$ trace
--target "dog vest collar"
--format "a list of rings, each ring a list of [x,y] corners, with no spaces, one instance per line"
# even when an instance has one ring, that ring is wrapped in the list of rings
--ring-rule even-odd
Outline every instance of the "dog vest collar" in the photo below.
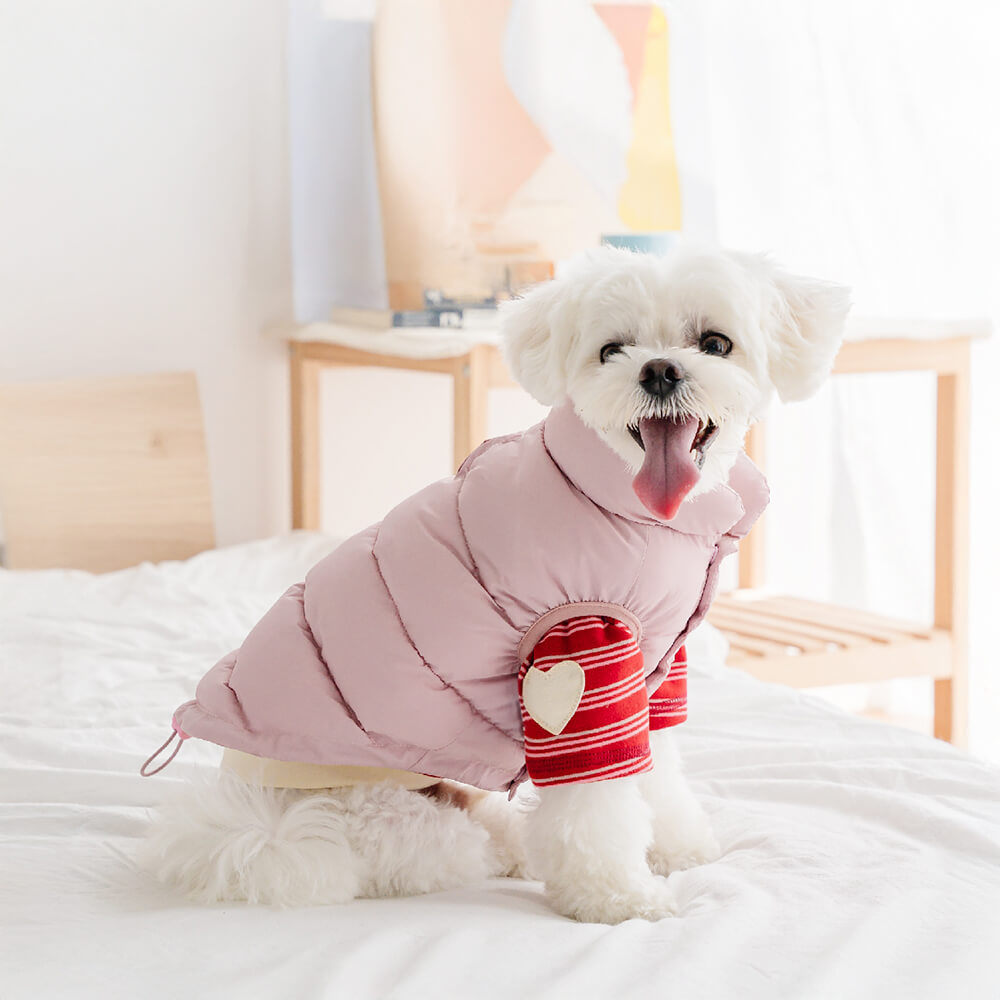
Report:
[[[746,469],[747,457],[740,452],[729,485],[723,484],[711,491],[686,500],[671,521],[661,520],[645,508],[632,488],[632,476],[621,457],[602,440],[596,430],[586,425],[576,412],[569,401],[551,411],[543,426],[543,442],[553,461],[577,490],[608,512],[638,523],[663,526],[691,535],[714,535],[731,531],[745,516],[746,510],[740,494],[760,479],[759,471]]]

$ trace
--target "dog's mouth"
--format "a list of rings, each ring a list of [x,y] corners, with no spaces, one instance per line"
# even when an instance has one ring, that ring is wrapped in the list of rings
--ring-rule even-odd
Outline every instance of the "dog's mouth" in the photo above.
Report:
[[[633,481],[633,488],[645,507],[657,516],[668,521],[673,518],[687,494],[697,481],[705,460],[705,453],[717,435],[718,427],[711,421],[691,416],[679,419],[660,417],[643,418],[639,423],[628,427],[629,432],[645,453],[642,467]]]
[[[718,427],[710,420],[699,421],[698,430],[692,443],[691,450],[695,463],[700,468],[704,465],[705,452],[714,439],[718,432]],[[640,426],[636,424],[628,426],[628,431],[639,446],[645,451],[645,447]]]

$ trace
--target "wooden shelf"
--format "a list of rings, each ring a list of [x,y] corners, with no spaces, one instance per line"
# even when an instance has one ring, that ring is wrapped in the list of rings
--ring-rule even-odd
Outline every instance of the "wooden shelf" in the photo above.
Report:
[[[963,746],[967,743],[968,703],[969,390],[972,340],[989,334],[989,324],[981,321],[927,321],[885,320],[859,332],[875,338],[844,343],[834,365],[834,374],[928,370],[936,376],[937,402],[934,555],[934,627],[915,626],[889,618],[792,598],[752,598],[764,585],[764,517],[740,544],[738,584],[745,594],[719,598],[709,617],[732,641],[730,662],[761,678],[800,687],[857,682],[872,682],[901,677],[928,677],[934,680],[934,736]],[[747,437],[746,452],[760,467],[764,466],[764,433],[758,424]]]
[[[737,592],[717,597],[707,619],[724,633],[731,646],[727,663],[749,672],[761,679],[801,688],[849,683],[865,683],[905,677],[947,678],[952,675],[952,635],[944,629],[922,626],[862,611],[791,597],[760,597]]]

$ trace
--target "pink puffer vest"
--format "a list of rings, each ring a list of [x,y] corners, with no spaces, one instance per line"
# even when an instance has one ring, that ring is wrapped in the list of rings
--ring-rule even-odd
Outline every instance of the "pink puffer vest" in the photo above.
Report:
[[[658,687],[684,637],[704,616],[715,590],[720,560],[750,528],[767,503],[767,487],[759,471],[741,453],[725,486],[686,501],[669,524],[651,516],[632,490],[632,475],[621,459],[565,403],[524,433],[487,441],[466,460],[456,477],[436,482],[394,508],[382,522],[344,542],[277,601],[237,650],[224,658],[199,682],[195,699],[177,709],[173,724],[180,733],[263,757],[307,763],[393,768],[460,780],[490,790],[509,788],[521,775],[525,759],[517,682],[519,667],[540,637],[556,623],[583,614],[604,614],[625,622],[638,634],[650,692]]]

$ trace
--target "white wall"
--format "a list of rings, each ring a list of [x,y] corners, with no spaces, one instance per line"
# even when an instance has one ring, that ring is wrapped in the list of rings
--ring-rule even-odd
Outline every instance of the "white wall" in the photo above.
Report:
[[[288,524],[286,380],[283,348],[260,335],[265,324],[290,316],[291,283],[288,248],[285,61],[285,2],[275,0],[0,0],[0,380],[16,380],[184,369],[197,370],[205,412],[219,543],[226,543],[281,530]]]
[[[185,369],[197,370],[205,413],[219,544],[286,531],[289,520],[287,370],[283,345],[262,336],[263,327],[292,316],[287,142],[286,5],[282,0],[0,0],[0,381]],[[451,472],[451,401],[448,380],[402,373],[342,371],[325,376],[324,526],[338,534],[358,530],[426,482]],[[540,409],[517,390],[493,395],[489,433],[502,433],[537,420]]]

